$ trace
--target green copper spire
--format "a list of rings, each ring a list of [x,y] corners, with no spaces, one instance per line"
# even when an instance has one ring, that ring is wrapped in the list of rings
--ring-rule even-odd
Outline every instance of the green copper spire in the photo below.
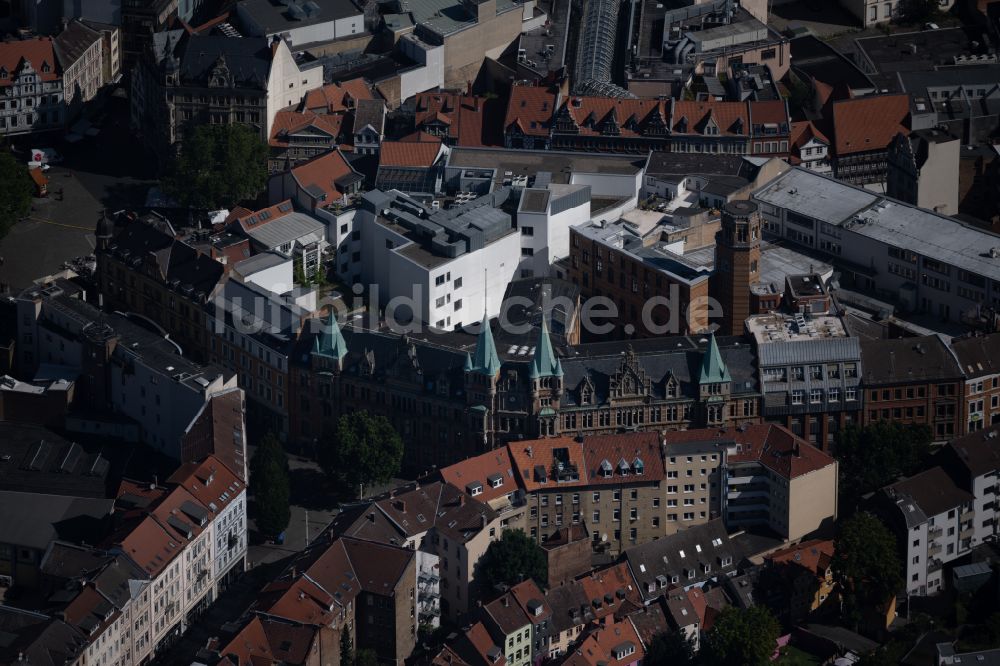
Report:
[[[500,362],[490,327],[488,317],[484,314],[472,361],[472,371],[489,376],[494,377],[500,372]]]
[[[555,355],[551,343],[547,325],[543,316],[538,342],[535,349],[529,373],[531,380],[543,377],[562,376],[563,372],[559,358]]]
[[[714,333],[710,335],[709,345],[703,357],[700,371],[699,384],[729,382],[731,382],[731,376],[721,357],[721,354]]]
[[[336,319],[335,311],[331,310],[327,323],[326,330],[315,338],[314,349],[314,353],[340,361],[347,355],[347,345]]]
[[[473,369],[473,365],[471,356],[467,351],[465,355],[464,372],[471,372]]]

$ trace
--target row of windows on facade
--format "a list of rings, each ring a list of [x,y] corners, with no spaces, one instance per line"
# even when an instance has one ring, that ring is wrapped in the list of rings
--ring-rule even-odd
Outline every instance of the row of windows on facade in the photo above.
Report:
[[[797,389],[791,391],[789,397],[789,403],[792,405],[801,405],[805,404],[806,396],[806,390]],[[808,395],[809,404],[823,403],[824,393],[823,389],[811,389]],[[841,389],[835,388],[829,388],[826,392],[826,402],[831,403],[841,402]],[[844,390],[844,401],[849,402],[857,401],[857,389],[853,387],[849,387]]]
[[[812,380],[851,378],[858,378],[858,364],[853,362],[843,363],[843,370],[840,363],[826,364],[824,373],[824,365],[816,364],[805,366],[799,366],[772,368],[765,368],[761,371],[765,382],[786,382],[790,376],[791,381],[804,381],[807,375]]]

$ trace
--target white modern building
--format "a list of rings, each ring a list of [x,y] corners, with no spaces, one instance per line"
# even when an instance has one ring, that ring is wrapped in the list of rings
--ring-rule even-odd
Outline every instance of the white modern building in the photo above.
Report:
[[[958,486],[942,467],[935,467],[883,489],[881,498],[882,510],[895,530],[901,555],[905,557],[905,589],[908,594],[924,596],[937,594],[945,583],[944,565],[969,553],[973,546],[974,525],[976,518],[973,494]]]
[[[549,276],[550,265],[569,256],[570,228],[588,222],[591,217],[591,201],[590,186],[571,184],[550,184],[546,187],[527,188],[522,191],[517,213],[517,224],[521,237],[521,260],[518,273],[520,278]]]
[[[250,36],[280,37],[287,42],[290,48],[301,51],[307,45],[313,45],[347,37],[362,35],[365,31],[364,14],[351,0],[289,0],[285,2],[274,2],[270,0],[242,0],[236,4],[236,12],[243,34]]]
[[[355,218],[356,230],[360,237],[361,251],[356,255],[360,263],[360,281],[367,285],[377,285],[379,304],[400,323],[417,320],[438,328],[449,330],[480,322],[484,314],[495,318],[500,312],[503,295],[509,282],[515,277],[521,258],[521,239],[509,215],[500,208],[513,193],[507,188],[445,210],[434,210],[397,191],[383,192],[376,190],[365,194]]]

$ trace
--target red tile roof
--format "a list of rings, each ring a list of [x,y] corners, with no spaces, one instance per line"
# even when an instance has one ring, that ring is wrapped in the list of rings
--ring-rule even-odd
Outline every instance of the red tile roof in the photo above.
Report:
[[[813,539],[781,550],[775,551],[765,558],[773,565],[797,565],[820,577],[824,577],[826,572],[832,561],[834,553],[834,542],[830,540]]]
[[[808,121],[792,122],[791,131],[791,148],[793,152],[800,149],[813,138],[826,144],[829,146],[829,141],[824,134],[819,131],[812,122]]]
[[[43,82],[57,81],[61,74],[57,70],[57,62],[54,52],[52,39],[48,37],[38,37],[33,39],[4,42],[0,42],[0,70],[6,71],[7,77],[0,77],[0,87],[13,85],[13,81],[15,74],[27,60]]]
[[[545,87],[537,86],[513,86],[508,104],[504,125],[505,130],[516,124],[525,135],[548,136],[550,123],[555,110],[557,97],[555,92]]]
[[[323,624],[337,626],[347,618],[344,610],[362,590],[385,596],[392,596],[400,580],[411,565],[415,563],[413,550],[347,537],[341,537],[332,542],[316,542],[308,549],[295,558],[279,579],[266,586],[257,601],[257,609],[274,616],[305,624]]]
[[[118,540],[121,550],[152,578],[159,575],[173,559],[179,555],[184,541],[175,538],[154,518],[147,516],[127,529],[124,538]]]
[[[464,632],[464,641],[460,641],[457,649],[466,661],[472,664],[478,664],[496,666],[505,666],[507,662],[504,653],[503,646],[497,646],[482,622],[477,622]],[[499,651],[499,655],[496,661],[490,658],[489,651]]]
[[[397,140],[400,142],[423,142],[440,143],[440,139],[424,131],[417,131],[404,136]]]
[[[221,513],[230,503],[246,491],[246,487],[236,474],[214,456],[210,456],[199,463],[188,463],[180,467],[168,479],[168,483],[174,483],[183,488],[213,514]]]
[[[597,619],[617,613],[624,602],[629,602],[639,607],[643,606],[643,599],[626,561],[618,564],[602,570],[594,571],[589,575],[578,579],[590,604],[590,610]]]
[[[568,666],[623,666],[640,663],[645,655],[642,643],[631,621],[625,619],[618,622],[608,622],[588,635],[563,663]],[[626,652],[620,659],[615,658],[615,650],[630,645],[632,649],[630,652]]]
[[[665,471],[660,450],[660,435],[656,431],[592,436],[586,437],[582,443],[587,467],[587,476],[590,485],[620,484],[629,480],[648,482],[656,482],[665,479]],[[602,465],[606,462],[612,467],[611,476],[602,475]],[[628,468],[628,475],[624,480],[620,468],[623,462]],[[637,460],[642,462],[642,474],[638,475]]]
[[[591,96],[587,97],[574,96],[566,100],[559,109],[559,114],[568,113],[579,129],[579,135],[601,135],[601,127],[604,122],[611,121],[619,126],[619,136],[632,137],[641,136],[645,127],[652,119],[658,117],[665,127],[670,110],[667,102],[654,99],[633,99]]]
[[[586,464],[584,458],[582,444],[571,437],[554,437],[538,440],[512,443],[507,446],[515,465],[515,472],[519,475],[522,486],[529,492],[549,487],[556,487],[556,483],[550,480],[543,483],[536,479],[535,468],[540,466],[544,471],[547,478],[551,476],[554,458],[552,453],[556,449],[565,449],[568,455],[567,466],[575,467],[579,473],[579,480],[575,482],[569,481],[557,484],[560,488],[586,485],[588,481]]]
[[[909,111],[910,99],[908,94],[897,94],[857,98],[835,102],[832,107],[832,120],[835,143],[834,149],[837,156],[870,151],[885,150],[898,133],[909,134]]]
[[[341,199],[343,194],[336,187],[335,180],[355,172],[339,149],[316,157],[292,169],[291,173],[300,188],[305,189],[313,185],[320,189],[326,196],[320,204],[321,207],[329,205]]]
[[[528,491],[551,487],[565,487],[619,484],[623,482],[623,474],[619,464],[623,461],[628,468],[625,481],[659,481],[666,477],[659,448],[660,434],[656,432],[645,432],[587,436],[582,442],[570,437],[560,437],[510,443],[508,448],[523,487]],[[556,483],[551,477],[555,449],[566,449],[569,464],[575,466],[579,474],[578,481],[567,481]],[[535,469],[539,465],[545,470],[547,479],[544,483],[536,478]],[[601,469],[605,462],[612,467],[610,476],[605,475]],[[636,459],[642,462],[642,475],[637,474]]]
[[[460,146],[479,147],[486,145],[483,134],[487,100],[476,96],[437,92],[426,92],[416,94],[415,107],[415,127],[419,130],[426,127],[438,126],[453,143]]]
[[[289,147],[288,135],[297,133],[311,127],[329,135],[334,142],[340,134],[344,119],[344,115],[336,115],[318,114],[308,111],[301,112],[289,110],[281,110],[276,115],[273,123],[269,144],[273,147]]]
[[[436,161],[442,144],[438,139],[437,142],[406,142],[386,141],[381,144],[379,156],[379,166],[430,168]]]
[[[789,124],[789,116],[786,102],[783,100],[764,100],[762,101],[749,101],[748,103],[750,118],[753,125],[766,123]]]
[[[229,658],[230,663],[240,666],[280,664],[300,664],[309,662],[310,652],[314,651],[318,628],[267,619],[256,616],[220,650],[220,655]]]
[[[464,491],[470,483],[477,482],[482,485],[482,494],[476,496],[477,500],[489,503],[517,490],[517,479],[508,449],[500,448],[465,460],[440,470],[441,479]],[[494,488],[489,478],[500,476],[500,485]]]
[[[671,131],[676,134],[703,134],[704,129],[710,117],[718,127],[720,136],[745,136],[749,135],[751,128],[748,116],[748,105],[744,102],[714,101],[675,101],[673,107],[673,114],[671,120]],[[681,120],[686,120],[686,129],[682,124]]]
[[[361,77],[343,82],[330,84],[307,92],[303,99],[300,110],[332,114],[344,113],[349,109],[354,107],[356,101],[363,99],[375,99],[366,82]]]
[[[737,444],[739,450],[729,455],[728,460],[733,463],[757,461],[772,471],[787,479],[793,479],[824,468],[835,463],[833,458],[781,426],[769,424],[748,425],[743,432],[737,430],[730,436]]]
[[[547,602],[543,593],[534,580],[529,579],[510,588],[509,592],[517,603],[528,617],[532,624],[537,624],[548,620],[552,615],[552,608]],[[540,612],[536,615],[532,610],[534,606],[533,602],[540,602],[541,607]]]

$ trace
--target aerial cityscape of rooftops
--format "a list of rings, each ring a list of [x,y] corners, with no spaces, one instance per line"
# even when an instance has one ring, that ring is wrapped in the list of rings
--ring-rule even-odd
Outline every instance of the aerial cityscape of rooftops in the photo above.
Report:
[[[832,666],[1000,664],[1000,0],[0,0],[0,666]]]

